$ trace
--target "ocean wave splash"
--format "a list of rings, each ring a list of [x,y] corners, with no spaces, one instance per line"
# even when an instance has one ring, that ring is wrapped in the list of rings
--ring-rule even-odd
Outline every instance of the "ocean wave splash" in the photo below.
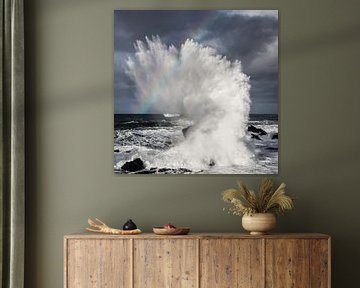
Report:
[[[126,62],[126,73],[135,84],[136,88],[135,96],[142,110],[150,107],[158,113],[177,114],[185,115],[193,124],[183,140],[170,147],[151,159],[150,166],[175,168],[184,167],[193,170],[203,170],[215,165],[219,170],[223,167],[250,166],[254,165],[254,151],[249,144],[246,131],[250,108],[249,83],[249,77],[243,73],[240,61],[231,61],[221,55],[213,48],[204,46],[190,39],[186,40],[178,50],[174,45],[166,46],[159,37],[152,37],[142,41],[137,41],[135,45],[135,56],[128,58]]]

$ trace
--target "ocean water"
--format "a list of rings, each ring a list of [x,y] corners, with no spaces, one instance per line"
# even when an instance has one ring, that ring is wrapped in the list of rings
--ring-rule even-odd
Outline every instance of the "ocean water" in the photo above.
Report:
[[[273,139],[273,136],[278,134],[278,116],[274,114],[250,114],[250,118],[247,124],[266,131],[267,135],[259,135],[260,140],[251,136],[257,133],[247,132],[239,141],[239,146],[245,144],[246,148],[251,154],[251,161],[237,161],[242,157],[241,150],[233,154],[232,161],[222,161],[212,149],[212,142],[210,138],[199,147],[198,141],[193,141],[196,137],[197,129],[191,128],[185,138],[182,129],[189,127],[194,127],[194,122],[183,116],[175,114],[114,114],[114,173],[127,173],[120,169],[127,162],[139,158],[144,162],[146,168],[141,173],[148,171],[157,174],[278,174],[278,139]],[[237,151],[226,146],[226,134],[223,134],[224,146],[215,148],[233,151]]]

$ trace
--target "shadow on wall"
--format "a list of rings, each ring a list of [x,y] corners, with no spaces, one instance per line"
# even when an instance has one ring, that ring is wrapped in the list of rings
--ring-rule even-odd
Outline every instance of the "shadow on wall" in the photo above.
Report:
[[[360,26],[354,26],[332,33],[315,35],[305,39],[289,42],[280,41],[279,50],[280,59],[291,57],[296,57],[300,54],[304,54],[316,52],[321,52],[321,49],[327,48],[334,48],[341,45],[348,45],[353,42],[360,42]],[[54,112],[64,109],[75,108],[78,106],[88,103],[113,101],[113,87],[109,87],[107,83],[100,83],[91,87],[83,87],[87,90],[82,89],[77,91],[71,90],[59,94],[57,93],[46,99],[42,105],[46,112]],[[36,79],[32,75],[33,81],[30,82],[34,84]],[[29,71],[26,76],[31,75],[32,73]],[[35,55],[31,55],[32,58]]]

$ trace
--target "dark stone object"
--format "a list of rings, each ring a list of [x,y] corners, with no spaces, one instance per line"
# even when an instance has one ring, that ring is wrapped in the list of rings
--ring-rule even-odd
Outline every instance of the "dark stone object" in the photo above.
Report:
[[[136,174],[152,174],[156,173],[157,170],[155,169],[157,168],[153,168],[149,170],[145,170],[134,173]]]
[[[118,149],[114,149],[115,154],[116,153],[119,153],[121,151]]]
[[[184,168],[180,168],[179,170],[184,173],[188,173],[192,172],[192,170]]]
[[[266,147],[266,150],[271,151],[278,151],[278,148],[276,147]]]
[[[166,168],[162,168],[157,171],[160,173],[166,172],[172,169]]]
[[[248,127],[248,131],[251,132],[261,135],[267,135],[267,132],[264,130],[260,128],[258,128],[252,125],[251,125],[249,126]]]
[[[192,131],[189,129],[193,126],[189,126],[187,127],[183,129],[182,128],[182,132],[185,138],[186,137],[187,137],[189,132]]]
[[[278,139],[278,134],[276,133],[277,134],[273,134],[271,139]]]
[[[251,138],[254,139],[261,140],[261,139],[258,135],[251,133]]]
[[[145,167],[143,161],[139,158],[137,158],[133,160],[125,163],[121,168],[121,170],[129,172],[134,172],[139,171],[145,169]]]
[[[160,173],[169,174],[179,174],[176,172],[184,173],[188,173],[192,172],[191,170],[184,168],[175,169],[171,168],[161,168],[156,172]]]
[[[131,220],[133,219],[129,219],[123,226],[123,230],[133,230],[137,229],[137,228],[136,224]]]

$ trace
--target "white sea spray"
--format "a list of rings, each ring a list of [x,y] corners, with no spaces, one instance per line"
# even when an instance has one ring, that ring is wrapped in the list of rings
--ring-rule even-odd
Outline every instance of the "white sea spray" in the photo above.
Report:
[[[213,48],[204,46],[190,39],[186,40],[178,50],[174,45],[168,46],[163,43],[159,37],[152,37],[142,41],[137,41],[135,45],[135,54],[126,61],[126,73],[134,83],[136,87],[136,98],[140,106],[150,106],[158,113],[185,114],[193,123],[186,138],[181,142],[150,160],[149,166],[177,168],[184,167],[194,170],[208,169],[210,164],[218,167],[241,166],[249,166],[254,165],[254,154],[247,143],[246,131],[250,108],[250,91],[249,77],[242,72],[241,62],[237,61],[231,61],[219,54]]]

